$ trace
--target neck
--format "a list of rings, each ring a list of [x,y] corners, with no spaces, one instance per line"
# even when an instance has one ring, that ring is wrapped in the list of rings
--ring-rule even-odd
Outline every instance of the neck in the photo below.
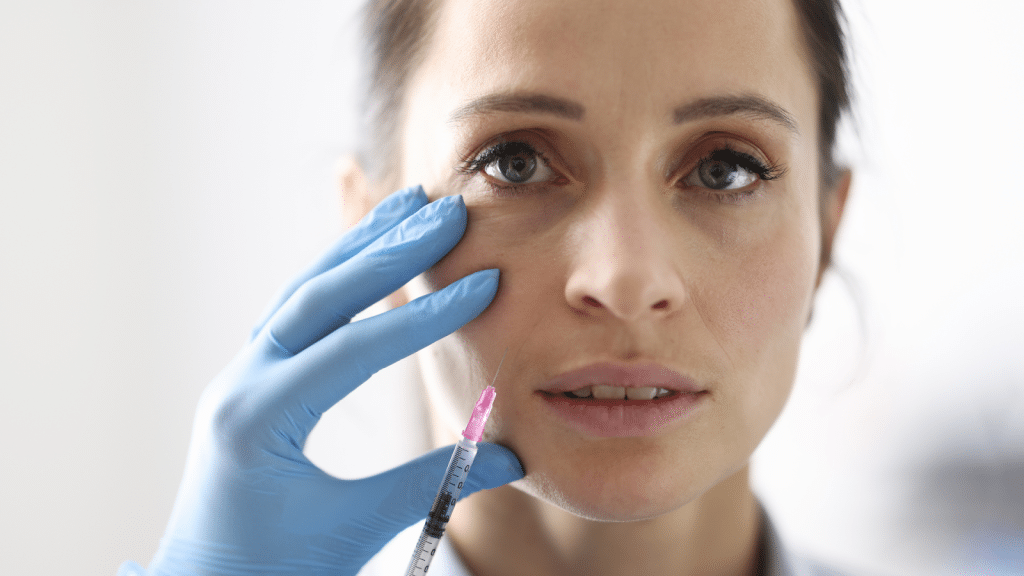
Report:
[[[473,576],[499,576],[529,574],[540,576],[606,576],[628,574],[640,576],[746,576],[755,574],[761,510],[749,487],[748,472],[745,468],[714,487],[699,498],[672,512],[653,519],[635,522],[599,522],[581,518],[508,485],[472,495],[459,504],[448,527],[447,534]]]

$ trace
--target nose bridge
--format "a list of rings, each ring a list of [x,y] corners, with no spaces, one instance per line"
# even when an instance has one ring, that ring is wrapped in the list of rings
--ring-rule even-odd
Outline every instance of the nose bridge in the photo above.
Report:
[[[579,224],[582,231],[577,248],[576,260],[566,287],[566,298],[571,306],[591,314],[611,314],[625,320],[632,320],[651,315],[664,315],[679,308],[685,299],[684,285],[669,245],[671,235],[661,210],[667,209],[658,196],[643,189],[643,184],[619,182],[596,194],[590,210]]]
[[[633,198],[629,195],[621,194],[606,194],[596,209],[603,225],[602,236],[612,251],[625,257],[631,254],[645,254],[654,248],[653,243],[646,235],[656,236],[656,230],[660,228],[648,203],[640,198]],[[629,263],[639,268],[641,262],[623,257],[622,264]]]

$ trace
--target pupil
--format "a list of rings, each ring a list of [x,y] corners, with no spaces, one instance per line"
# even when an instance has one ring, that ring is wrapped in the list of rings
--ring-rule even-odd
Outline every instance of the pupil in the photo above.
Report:
[[[531,155],[523,153],[518,154],[501,157],[498,162],[498,166],[499,170],[504,177],[511,182],[518,183],[527,181],[535,172],[537,165],[536,159]]]
[[[722,161],[713,161],[704,163],[701,167],[700,174],[702,182],[708,187],[714,189],[722,189],[727,187],[735,181],[736,177],[736,171],[732,170],[733,165]]]

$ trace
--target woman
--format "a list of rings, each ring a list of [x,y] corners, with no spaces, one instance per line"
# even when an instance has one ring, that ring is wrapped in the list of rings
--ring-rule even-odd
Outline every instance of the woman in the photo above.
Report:
[[[848,101],[838,7],[830,0],[655,0],[637,3],[611,0],[376,2],[369,9],[375,66],[372,92],[378,112],[371,149],[343,178],[346,210],[357,226],[281,296],[246,348],[203,394],[179,499],[150,574],[353,574],[395,534],[426,515],[448,457],[476,397],[506,356],[495,384],[499,396],[465,494],[487,489],[461,503],[447,533],[454,550],[447,569],[480,576],[507,574],[783,574],[792,569],[747,483],[748,459],[779,414],[791,389],[799,348],[845,203],[850,174],[835,167],[831,154],[836,124]],[[376,371],[425,347],[417,356],[431,409],[435,452],[377,477],[346,482],[326,476],[303,456],[300,448],[321,414]],[[393,311],[350,324],[351,316],[386,296]],[[384,192],[406,182],[422,183],[383,199]],[[127,563],[122,574],[143,571]]]

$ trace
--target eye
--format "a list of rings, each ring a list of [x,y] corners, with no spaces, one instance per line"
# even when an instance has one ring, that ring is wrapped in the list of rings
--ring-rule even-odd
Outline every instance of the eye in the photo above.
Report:
[[[727,148],[723,148],[713,151],[700,160],[696,168],[684,178],[683,183],[689,186],[721,191],[731,191],[743,189],[760,180],[772,180],[782,175],[783,170],[776,166],[768,166],[753,156],[748,154]]]
[[[502,142],[489,148],[472,160],[464,171],[469,173],[483,172],[501,184],[520,185],[552,181],[554,172],[540,153],[535,150],[531,145],[525,142]]]

